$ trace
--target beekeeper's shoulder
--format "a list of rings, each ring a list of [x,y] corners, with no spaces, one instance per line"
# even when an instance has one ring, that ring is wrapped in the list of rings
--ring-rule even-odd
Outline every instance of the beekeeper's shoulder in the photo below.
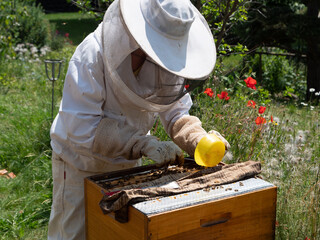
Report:
[[[101,29],[100,24],[97,29],[93,32],[88,35],[78,46],[74,54],[71,59],[71,61],[75,61],[79,62],[86,63],[86,65],[95,65],[98,63],[100,64],[102,60],[101,55],[102,50],[101,46],[101,42],[99,37]]]

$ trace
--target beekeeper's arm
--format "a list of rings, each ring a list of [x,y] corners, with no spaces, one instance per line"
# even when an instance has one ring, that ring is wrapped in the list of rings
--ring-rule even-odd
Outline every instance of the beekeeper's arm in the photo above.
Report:
[[[160,114],[160,118],[163,124],[166,131],[170,136],[173,141],[183,150],[189,155],[193,157],[197,145],[202,138],[208,134],[214,133],[222,140],[228,150],[230,146],[226,139],[218,132],[214,130],[207,132],[203,129],[201,121],[197,117],[189,115],[189,110],[192,105],[191,95],[187,94],[177,102],[174,107],[167,111]]]
[[[98,126],[93,146],[93,151],[107,156],[113,158],[118,156],[122,156],[128,159],[136,159],[145,156],[153,160],[160,165],[168,163],[180,162],[183,155],[181,150],[175,143],[168,141],[158,141],[155,137],[143,134],[141,130],[127,124],[123,124],[113,119],[105,118],[101,120]]]
[[[83,58],[82,51],[86,44],[79,46],[69,65],[64,88],[63,99],[59,112],[60,117],[59,120],[64,124],[55,123],[52,138],[58,131],[65,140],[66,147],[70,147],[78,153],[86,156],[93,157],[105,156],[111,158],[123,157],[127,159],[137,159],[142,156],[146,156],[161,164],[175,161],[178,157],[182,155],[182,151],[172,142],[160,142],[155,137],[147,136],[134,127],[117,121],[117,120],[104,117],[103,107],[106,93],[102,60],[100,54],[95,55],[97,59],[92,59],[87,55]],[[62,124],[65,129],[59,129]]]

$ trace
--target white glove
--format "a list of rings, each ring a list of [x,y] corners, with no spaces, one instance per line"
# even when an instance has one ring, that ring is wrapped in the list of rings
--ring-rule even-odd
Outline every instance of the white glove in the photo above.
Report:
[[[150,139],[141,150],[141,153],[145,156],[155,161],[159,166],[167,164],[172,164],[176,162],[177,161],[180,165],[181,163],[181,159],[183,159],[183,155],[182,151],[176,144],[171,141],[159,141],[155,139]]]
[[[229,150],[231,146],[230,145],[226,139],[218,132],[214,130],[211,130],[207,133],[210,134],[215,134],[225,145],[225,149],[228,150]]]

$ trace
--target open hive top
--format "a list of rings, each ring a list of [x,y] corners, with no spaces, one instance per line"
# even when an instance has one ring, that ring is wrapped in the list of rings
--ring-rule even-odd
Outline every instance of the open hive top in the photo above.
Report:
[[[200,170],[205,168],[198,165],[193,161],[191,160],[185,163],[184,166],[155,167],[155,165],[151,165],[134,168],[132,169],[115,172],[110,175],[107,173],[94,180],[99,186],[108,191],[117,191],[135,188],[139,188],[158,187],[166,185],[171,182],[185,177],[195,173]]]
[[[207,175],[206,173],[213,170],[196,165],[194,161],[187,161],[183,167],[174,166],[168,167],[158,168],[153,165],[144,166],[90,177],[96,184],[103,188],[106,195],[112,195],[118,191],[136,189],[159,188],[175,189],[179,188],[177,181],[183,180],[192,175],[203,176]],[[226,184],[217,184],[213,178],[212,181],[212,186],[200,189],[197,189],[169,196],[163,196],[155,197],[138,203],[132,204],[135,208],[147,215],[152,214],[159,213],[184,207],[203,203],[232,196],[235,196],[265,188],[272,187],[273,185],[261,179],[252,177],[251,178]]]

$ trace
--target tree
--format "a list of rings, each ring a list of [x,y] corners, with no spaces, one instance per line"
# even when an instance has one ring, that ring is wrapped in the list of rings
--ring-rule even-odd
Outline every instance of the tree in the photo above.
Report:
[[[311,31],[308,35],[306,39],[307,47],[307,66],[308,70],[307,77],[307,89],[314,88],[316,92],[320,92],[320,35],[320,4],[318,0],[310,0],[307,6],[308,6],[307,14],[306,14],[309,25],[311,30],[312,29],[316,31]],[[310,91],[307,91],[307,99],[311,98],[310,97]]]
[[[251,2],[251,0],[190,0],[194,5],[204,16],[208,22],[215,38],[216,42],[216,46],[218,50],[218,53],[223,54],[234,51],[241,52],[245,51],[245,47],[237,42],[235,45],[229,45],[224,41],[224,37],[235,23],[239,21],[244,21],[247,19],[247,15],[246,6],[248,2]],[[77,5],[82,11],[91,13],[101,20],[105,11],[114,0],[71,0],[73,4]]]
[[[309,89],[313,88],[316,92],[320,92],[320,27],[320,20],[319,15],[320,5],[319,0],[260,0],[259,2],[251,3],[249,8],[248,21],[238,24],[234,31],[232,37],[235,39],[226,39],[233,41],[239,41],[246,45],[249,49],[255,49],[259,47],[278,47],[294,54],[302,61],[304,61],[298,57],[306,54],[307,58],[305,63],[307,67],[307,90],[306,97],[308,101],[311,93]]]

